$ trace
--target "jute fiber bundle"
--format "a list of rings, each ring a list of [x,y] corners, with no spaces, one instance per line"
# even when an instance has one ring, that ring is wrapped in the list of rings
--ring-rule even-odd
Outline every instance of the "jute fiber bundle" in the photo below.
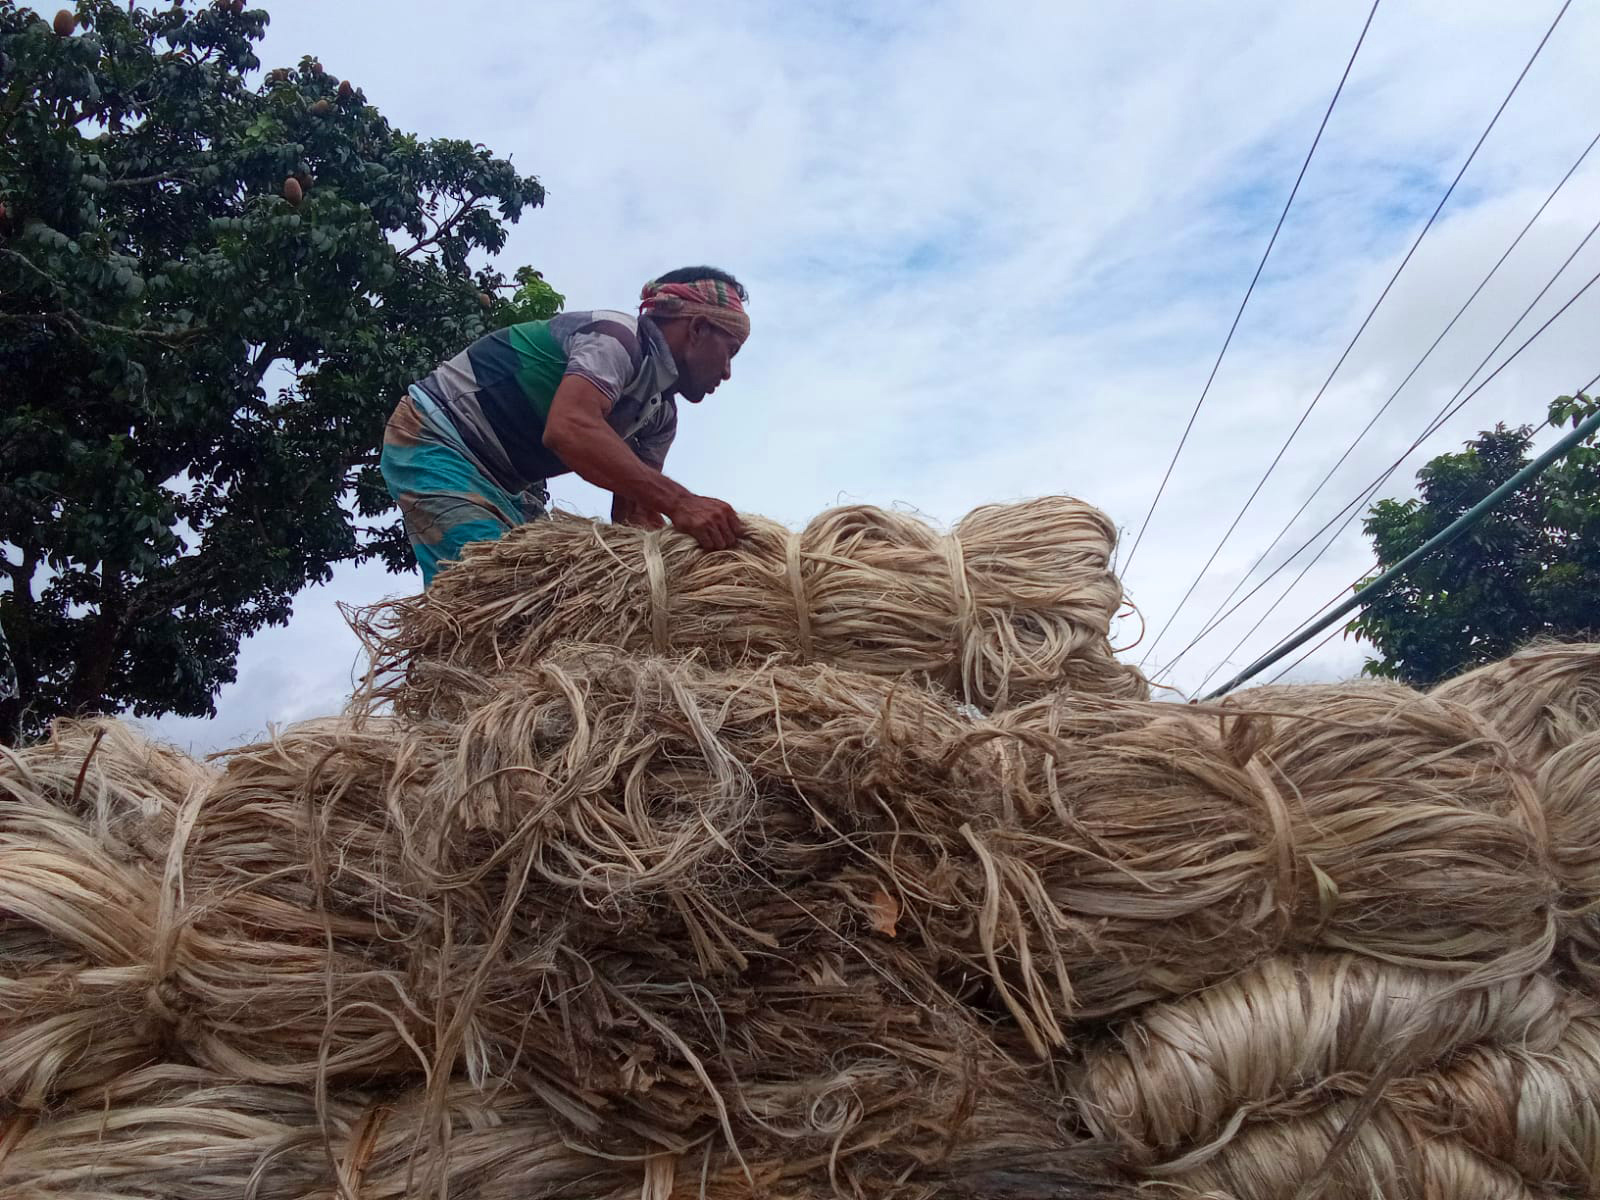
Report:
[[[212,794],[212,773],[173,765],[178,760],[123,728],[100,738],[69,729],[45,745],[9,754],[0,763],[0,1079],[0,1104],[36,1108],[58,1090],[95,1084],[135,1065],[173,1054],[260,1082],[312,1082],[326,1073],[371,1073],[419,1067],[390,1013],[404,1008],[400,970],[372,913],[350,917],[284,903],[272,894],[241,886],[211,843],[205,855],[184,856],[186,840]],[[269,884],[309,872],[308,859],[292,852],[275,859]],[[270,837],[273,825],[258,808],[245,839]],[[330,1012],[337,1015],[338,1037],[323,1045]]]
[[[1539,968],[1547,958],[1554,941],[1552,907],[1555,895],[1544,816],[1528,778],[1491,725],[1470,708],[1394,686],[1348,684],[1258,688],[1224,705],[1257,715],[1252,733],[1241,727],[1237,737],[1258,739],[1260,760],[1281,790],[1297,795],[1319,839],[1310,863],[1361,916],[1354,927],[1329,928],[1323,943],[1400,964],[1428,967],[1484,960],[1472,945],[1495,926],[1516,928],[1523,951],[1500,962],[1502,977]],[[1422,919],[1408,926],[1386,918],[1414,903],[1422,913],[1458,900],[1470,910],[1474,890],[1503,888],[1506,869],[1523,884],[1501,907],[1477,909],[1483,928],[1458,933]]]
[[[171,836],[177,811],[187,796],[203,793],[214,775],[188,757],[155,745],[118,721],[59,722],[44,745],[21,752],[0,747],[0,1112],[12,1105],[37,1106],[55,1086],[77,1086],[105,1078],[147,1059],[156,1036],[134,1019],[149,981],[150,928],[157,905],[155,882]]]
[[[1434,687],[1432,695],[1474,708],[1501,732],[1530,770],[1537,771],[1547,757],[1585,735],[1600,730],[1600,643],[1537,643],[1503,660],[1481,667]]]
[[[209,788],[216,773],[183,753],[149,740],[124,722],[112,719],[55,722],[44,744],[23,755],[0,745],[0,801],[26,803],[37,797],[87,820],[104,843],[119,847],[118,854],[164,862],[178,810],[186,799]]]
[[[1554,1192],[1590,1196],[1600,1193],[1600,1020],[1592,1010],[1570,1022],[1555,1045],[1535,1047],[1514,1042],[1478,1044],[1462,1052],[1441,1069],[1396,1080],[1383,1092],[1383,1103],[1421,1119],[1440,1135],[1452,1134],[1489,1159],[1508,1165],[1526,1180]]]
[[[0,1129],[0,1193],[20,1200],[202,1200],[241,1195],[258,1200],[400,1200],[443,1194],[455,1200],[526,1200],[539,1197],[595,1197],[604,1200],[740,1200],[755,1195],[791,1200],[817,1200],[851,1192],[894,1200],[957,1200],[1037,1194],[1016,1188],[1015,1155],[1048,1155],[1049,1194],[1062,1200],[1108,1200],[1124,1191],[1106,1178],[1091,1149],[1066,1143],[1028,1110],[987,1107],[979,1117],[980,1135],[955,1148],[927,1138],[883,1146],[860,1180],[831,1172],[829,1160],[774,1158],[745,1165],[701,1145],[679,1154],[656,1152],[625,1135],[614,1137],[603,1154],[576,1148],[537,1099],[505,1087],[486,1093],[458,1083],[446,1092],[447,1140],[430,1137],[431,1107],[420,1093],[338,1093],[318,1102],[309,1090],[243,1084],[190,1067],[158,1066],[131,1073],[43,1117],[13,1118]]]
[[[1584,735],[1546,759],[1538,777],[1537,792],[1549,830],[1553,866],[1561,891],[1557,914],[1561,956],[1590,993],[1600,997],[1600,730]]]
[[[1165,705],[1086,706],[1067,698],[1023,706],[993,721],[1044,760],[1021,773],[1044,781],[1029,790],[1051,796],[1059,832],[1053,840],[1010,822],[992,838],[1012,855],[1032,855],[1055,880],[1047,889],[1063,912],[1100,917],[1104,952],[1075,964],[1076,1016],[1097,1015],[1194,988],[1277,950],[1321,947],[1349,950],[1396,963],[1507,978],[1538,968],[1551,951],[1554,884],[1544,849],[1543,822],[1528,783],[1498,739],[1470,712],[1398,687],[1337,687],[1255,690],[1237,703],[1213,708]],[[1065,848],[1078,839],[1092,850],[1073,853]],[[1119,927],[1143,930],[1138,936],[1116,937]]]
[[[1402,1075],[1384,1089],[1381,1102],[1415,1128],[1458,1137],[1484,1157],[1497,1159],[1543,1185],[1594,1188],[1600,1179],[1600,1007],[1539,974],[1468,989],[1446,975],[1396,967],[1352,955],[1272,959],[1235,978],[1179,1000],[1152,1006],[1120,1025],[1111,1037],[1086,1051],[1069,1086],[1086,1126],[1117,1148],[1119,1160],[1135,1169],[1166,1177],[1208,1161],[1261,1125],[1283,1122],[1362,1093],[1367,1082],[1382,1069]]]
[[[1149,691],[1140,673],[1115,661],[1107,640],[1110,623],[1124,597],[1109,564],[1116,530],[1105,514],[1075,499],[1052,497],[1019,504],[978,508],[944,536],[913,516],[861,505],[828,510],[797,534],[763,518],[745,518],[749,534],[734,551],[706,554],[681,532],[641,530],[564,516],[523,526],[497,541],[473,546],[422,595],[379,606],[354,618],[373,655],[373,677],[364,702],[391,700],[405,713],[425,710],[428,695],[411,670],[419,663],[455,665],[486,673],[537,663],[561,640],[612,645],[643,653],[704,655],[714,666],[749,667],[775,655],[889,677],[910,675],[990,710],[1061,688],[1086,694],[1141,699]]]

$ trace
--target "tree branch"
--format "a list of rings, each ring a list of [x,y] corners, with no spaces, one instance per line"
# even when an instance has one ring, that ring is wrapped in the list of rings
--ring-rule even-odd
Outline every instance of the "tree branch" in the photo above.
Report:
[[[480,208],[477,202],[481,197],[474,195],[466,200],[461,208],[444,222],[439,224],[432,235],[421,240],[400,254],[399,258],[406,259],[418,251],[430,245],[436,244],[457,224],[469,213]]]
[[[49,323],[67,326],[82,337],[86,329],[123,336],[144,338],[169,344],[180,344],[210,332],[206,326],[198,326],[179,332],[172,332],[115,325],[95,320],[70,309],[64,309],[60,312],[13,315],[0,313],[0,323],[17,324]]]
[[[146,176],[108,180],[106,186],[116,188],[132,187],[164,182],[178,182],[190,184],[197,184],[196,180],[188,176],[176,173],[160,173]]]
[[[40,561],[40,552],[37,548],[21,547],[23,555],[22,562],[14,564],[4,557],[0,557],[0,565],[12,581],[14,601],[20,609],[30,609],[35,601],[31,588],[33,579]]]
[[[255,384],[259,385],[267,370],[281,357],[284,348],[282,339],[277,339],[264,344],[251,365]]]

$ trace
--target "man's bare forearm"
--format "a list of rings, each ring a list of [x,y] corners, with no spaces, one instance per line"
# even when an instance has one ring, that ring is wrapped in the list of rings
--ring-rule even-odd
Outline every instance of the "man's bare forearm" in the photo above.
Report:
[[[568,376],[557,389],[545,427],[543,444],[588,482],[605,489],[641,513],[665,515],[678,528],[692,536],[706,550],[732,549],[745,533],[736,511],[723,500],[694,494],[640,460],[607,421],[611,403],[604,393],[582,377]]]
[[[574,396],[575,403],[562,406],[559,393],[544,432],[544,444],[586,481],[628,501],[635,508],[671,516],[672,510],[692,493],[642,461],[607,422],[590,397]],[[570,379],[562,384],[563,390],[575,383]]]

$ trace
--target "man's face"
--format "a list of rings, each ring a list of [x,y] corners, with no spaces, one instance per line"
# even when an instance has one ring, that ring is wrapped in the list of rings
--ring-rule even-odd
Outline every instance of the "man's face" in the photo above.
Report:
[[[697,404],[731,376],[731,363],[741,347],[737,339],[702,318],[696,318],[692,323],[679,382],[679,392],[688,401]]]

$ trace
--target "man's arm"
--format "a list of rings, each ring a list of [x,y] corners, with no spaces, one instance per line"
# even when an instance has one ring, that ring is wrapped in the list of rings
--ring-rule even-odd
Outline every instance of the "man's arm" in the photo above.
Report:
[[[694,494],[641,461],[605,419],[612,405],[605,393],[589,381],[573,374],[563,379],[554,395],[542,442],[586,481],[612,492],[616,498],[648,513],[663,514],[677,527],[694,536],[704,549],[730,549],[744,532],[735,510],[723,501]]]
[[[643,508],[619,494],[614,494],[611,515],[612,522],[618,524],[627,524],[646,529],[662,529],[666,523],[662,514]]]

